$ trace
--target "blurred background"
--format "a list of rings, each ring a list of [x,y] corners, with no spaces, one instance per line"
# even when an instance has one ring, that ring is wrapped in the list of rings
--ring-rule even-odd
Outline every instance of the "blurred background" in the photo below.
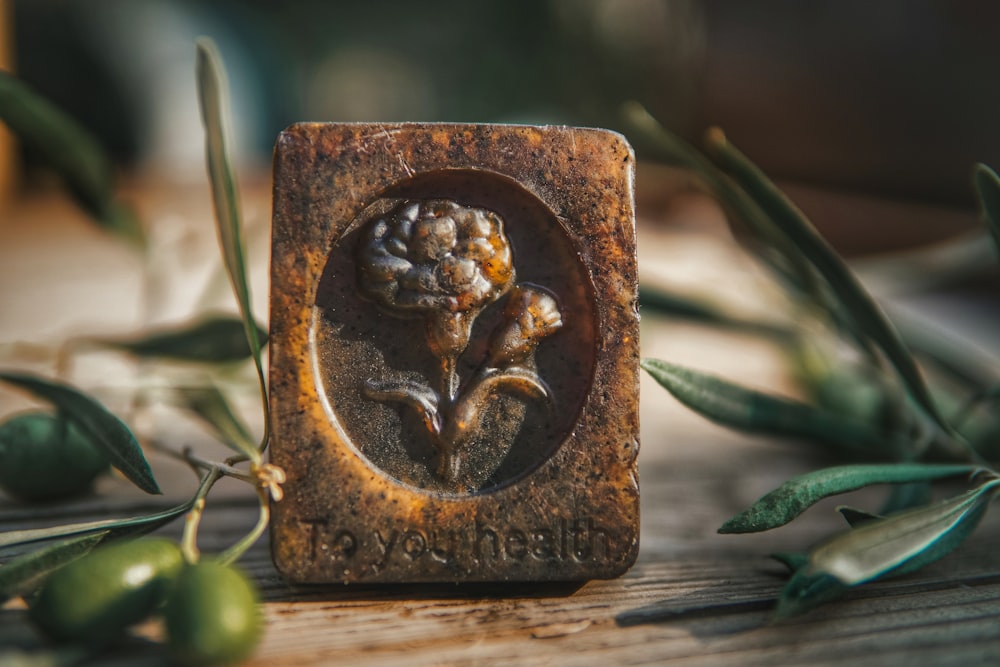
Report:
[[[1000,375],[1000,304],[995,252],[980,222],[970,177],[976,161],[1000,167],[1000,1],[979,0],[0,0],[0,69],[13,71],[95,134],[117,162],[122,200],[135,209],[150,238],[139,250],[94,225],[41,163],[0,129],[0,365],[62,379],[90,391],[144,437],[212,446],[204,430],[165,405],[141,406],[135,397],[202,378],[202,368],[128,359],[118,352],[75,345],[90,338],[129,339],[236,308],[219,254],[204,161],[204,136],[196,98],[194,42],[200,34],[215,39],[229,72],[233,121],[230,146],[237,158],[255,316],[267,323],[271,204],[270,155],[277,133],[296,121],[441,121],[549,123],[607,127],[623,131],[636,147],[639,261],[642,282],[755,322],[801,327],[797,335],[810,340],[814,314],[788,307],[790,302],[727,226],[723,212],[688,175],[656,163],[648,145],[623,122],[622,104],[637,100],[666,127],[699,145],[705,129],[714,125],[780,184],[838,250],[846,254],[896,321],[925,336],[923,348],[952,351],[992,384]],[[792,550],[819,539],[833,523],[806,526],[807,538],[762,548],[710,541],[718,521],[806,466],[797,453],[711,427],[642,376],[643,557],[673,564],[685,552],[697,571],[739,572],[718,567],[718,548],[741,554]],[[663,316],[643,307],[642,354],[683,364],[794,397],[807,394],[793,349],[763,338]],[[263,429],[255,372],[247,363],[215,378],[256,433]],[[161,457],[153,462],[164,489],[180,501],[195,483],[186,467]],[[115,495],[82,501],[95,518],[137,491],[118,478],[101,486]],[[0,387],[0,418],[32,403],[20,393]]]
[[[232,148],[241,166],[252,256],[259,265],[258,303],[266,310],[270,154],[277,132],[295,121],[442,121],[552,123],[608,127],[625,132],[637,150],[640,227],[724,231],[718,209],[707,207],[688,177],[651,162],[644,139],[623,124],[622,103],[637,100],[668,128],[698,144],[705,128],[715,125],[785,188],[839,251],[855,258],[954,238],[980,225],[969,174],[977,160],[1000,167],[1000,4],[986,0],[608,0],[405,1],[399,0],[0,0],[0,60],[98,136],[120,166],[123,186],[162,251],[150,254],[160,276],[203,272],[219,303],[229,299],[205,222],[208,203],[194,71],[194,38],[207,34],[217,42],[229,72],[233,107]],[[45,264],[43,245],[66,230],[40,221],[78,215],[70,205],[50,210],[59,188],[33,155],[7,141],[6,207],[0,209],[0,315],[18,312],[14,333],[55,330],[77,322],[62,311],[80,302],[115,313],[118,302],[144,300],[146,314],[99,320],[109,328],[166,320],[191,310],[191,296],[174,287],[121,296],[122,285],[74,296],[72,279],[63,281],[63,301],[54,309],[11,285]],[[646,236],[645,276],[655,278],[677,241]],[[136,270],[136,263],[109,255],[77,267],[80,277],[116,270]],[[52,255],[53,268],[72,275],[72,260]],[[993,264],[978,245],[976,264]],[[963,254],[951,255],[951,267],[966,264]],[[204,249],[187,237],[204,235]],[[171,293],[187,306],[170,307]],[[922,272],[910,265],[906,281]],[[982,291],[981,280],[962,286]],[[16,207],[27,198],[35,208]]]
[[[205,33],[218,41],[233,83],[236,144],[246,164],[266,164],[276,133],[294,121],[450,121],[560,123],[621,128],[620,107],[625,100],[639,100],[667,127],[695,140],[707,125],[722,125],[731,139],[773,176],[810,185],[967,208],[972,202],[968,176],[973,161],[1000,162],[1000,87],[995,82],[1000,60],[1000,5],[986,0],[757,0],[514,0],[471,2],[464,0],[295,0],[6,0],[7,44],[15,71],[97,133],[126,170],[154,170],[175,179],[202,179],[202,138],[193,81],[194,37]]]
[[[216,41],[229,73],[233,121],[230,146],[237,158],[254,312],[267,323],[271,204],[270,155],[277,133],[296,121],[440,121],[550,123],[606,127],[623,131],[636,147],[639,260],[642,283],[746,319],[798,326],[801,314],[747,252],[739,227],[732,235],[718,205],[684,172],[657,163],[644,138],[623,123],[622,105],[636,100],[669,129],[699,145],[705,129],[716,124],[780,185],[856,268],[896,321],[935,340],[925,346],[961,352],[968,366],[1000,378],[1000,310],[995,253],[980,223],[970,175],[979,160],[1000,169],[1000,3],[983,0],[427,0],[0,0],[0,62],[76,118],[105,145],[117,163],[121,200],[134,209],[149,238],[140,251],[94,225],[35,156],[8,138],[1,148],[0,249],[0,364],[60,377],[94,392],[116,413],[132,415],[136,396],[189,378],[189,370],[136,364],[116,353],[73,346],[86,338],[127,338],[236,309],[228,280],[219,260],[195,84],[195,37],[206,34]],[[643,355],[673,360],[761,387],[796,395],[793,350],[667,317],[643,308]],[[703,422],[674,405],[663,411],[662,391],[643,377],[643,429],[651,436],[671,432],[671,456],[705,461]],[[225,388],[245,416],[261,429],[255,374],[246,364],[227,378]],[[177,433],[175,412],[150,410],[134,415],[141,433]],[[0,416],[25,403],[24,396],[0,392]],[[663,443],[644,452],[646,462],[666,454]]]

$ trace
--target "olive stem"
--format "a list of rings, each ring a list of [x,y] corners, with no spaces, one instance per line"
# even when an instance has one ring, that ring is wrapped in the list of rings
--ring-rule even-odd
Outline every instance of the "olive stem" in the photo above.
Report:
[[[219,462],[205,459],[193,453],[190,447],[186,447],[182,452],[154,440],[149,443],[153,448],[174,458],[185,462],[197,469],[204,470],[216,469],[223,476],[232,477],[256,485],[256,479],[252,474],[235,468],[231,464],[249,460],[241,455],[232,457],[223,462]]]
[[[236,543],[219,555],[218,561],[226,565],[231,564],[240,558],[261,536],[269,524],[270,512],[270,507],[267,488],[258,486],[257,490],[259,501],[259,515],[257,523],[251,531]]]
[[[232,456],[224,463],[205,459],[193,453],[190,447],[180,451],[154,440],[150,443],[152,447],[172,457],[187,463],[193,468],[207,470],[192,501],[192,506],[187,514],[181,544],[181,550],[186,560],[191,563],[197,562],[201,556],[197,544],[197,533],[205,505],[205,498],[215,482],[225,476],[236,478],[254,485],[258,495],[260,511],[257,523],[249,533],[219,556],[219,560],[225,564],[230,564],[240,558],[259,538],[268,526],[270,515],[269,494],[273,494],[276,501],[280,499],[280,493],[275,483],[273,490],[267,483],[261,483],[261,477],[253,471],[248,473],[233,467],[231,463],[244,462],[248,459],[243,455]],[[276,482],[284,482],[284,474],[282,473]]]
[[[239,454],[229,457],[224,461],[226,465],[231,466],[240,463],[246,462],[250,460],[248,456],[244,454]]]
[[[212,466],[203,477],[200,485],[192,501],[192,506],[186,516],[180,547],[186,561],[190,563],[196,563],[201,556],[197,545],[197,532],[205,505],[205,498],[212,487],[223,475],[218,467]]]
[[[180,547],[185,560],[192,564],[197,562],[200,558],[200,551],[197,546],[197,532],[199,527],[205,504],[204,498],[200,498],[194,504],[192,508],[186,515],[184,529]]]
[[[269,444],[271,428],[270,406],[266,382],[260,362],[259,355],[255,355],[255,357],[260,385],[262,409],[264,421],[263,433],[257,450],[261,455],[266,451]]]

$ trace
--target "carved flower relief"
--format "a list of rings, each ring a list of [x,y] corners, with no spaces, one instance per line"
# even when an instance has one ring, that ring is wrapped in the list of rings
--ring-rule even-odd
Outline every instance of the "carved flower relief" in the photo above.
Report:
[[[467,207],[448,200],[405,201],[368,223],[359,251],[359,290],[393,316],[424,318],[427,344],[442,365],[438,390],[430,384],[389,378],[370,378],[364,387],[365,395],[374,401],[399,403],[419,412],[438,456],[437,477],[456,491],[461,489],[471,436],[480,429],[483,414],[491,399],[502,393],[526,399],[551,401],[550,391],[537,372],[533,356],[539,343],[562,326],[562,316],[555,296],[543,287],[527,284],[516,285],[512,253],[501,217],[489,210]],[[509,293],[501,322],[491,334],[488,354],[474,374],[463,381],[457,374],[457,359],[467,349],[475,320],[487,306]]]
[[[510,246],[504,233],[502,220],[494,213],[480,209],[468,208],[446,200],[432,200],[423,202],[407,201],[373,224],[361,250],[360,265],[360,284],[364,294],[395,314],[403,316],[420,314],[426,317],[428,342],[436,355],[443,358],[456,358],[467,348],[473,322],[481,310],[504,294],[513,284],[515,274]]]
[[[501,327],[492,343],[490,351],[490,364],[495,367],[503,367],[523,363],[543,339],[553,333],[563,325],[562,316],[555,297],[543,288],[531,285],[518,285],[513,290],[504,309],[505,324]]]

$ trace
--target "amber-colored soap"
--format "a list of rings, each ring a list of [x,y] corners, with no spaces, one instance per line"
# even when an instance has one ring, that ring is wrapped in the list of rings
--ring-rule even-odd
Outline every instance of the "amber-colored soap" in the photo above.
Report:
[[[299,583],[364,583],[579,580],[619,576],[633,564],[639,543],[637,274],[633,201],[633,152],[616,132],[581,128],[442,124],[297,124],[282,132],[275,147],[270,332],[271,459],[288,473],[284,499],[273,506],[271,535],[274,564],[291,581]]]

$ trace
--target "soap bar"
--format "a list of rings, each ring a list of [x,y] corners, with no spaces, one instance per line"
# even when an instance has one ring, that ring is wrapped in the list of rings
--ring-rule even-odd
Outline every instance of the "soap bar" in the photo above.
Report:
[[[499,125],[303,123],[280,134],[275,147],[270,304],[270,461],[285,470],[284,499],[272,505],[271,548],[277,570],[294,583],[368,583],[584,580],[620,576],[634,563],[638,547],[638,322],[632,150],[621,134],[595,129]]]

